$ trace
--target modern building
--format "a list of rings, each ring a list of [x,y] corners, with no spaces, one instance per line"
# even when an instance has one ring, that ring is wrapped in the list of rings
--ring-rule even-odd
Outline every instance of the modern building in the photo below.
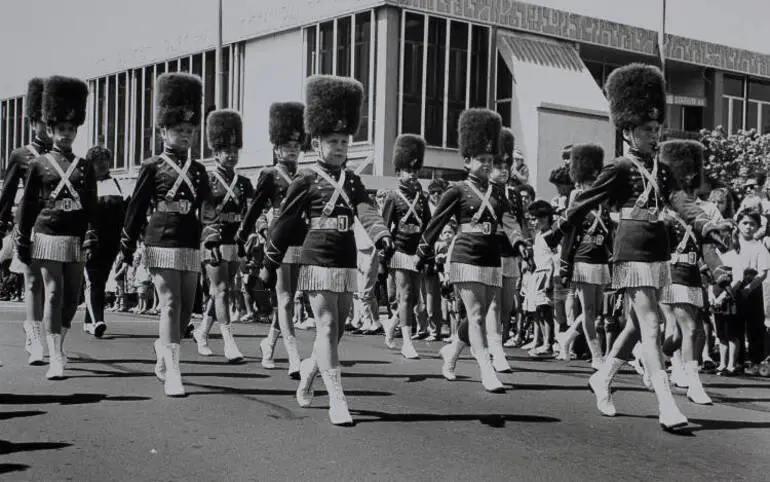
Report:
[[[6,69],[1,80],[0,161],[4,168],[11,150],[29,141],[29,130],[23,119],[26,79],[58,73],[87,78],[91,91],[88,122],[79,133],[78,148],[82,151],[99,142],[115,152],[114,174],[128,180],[135,177],[141,161],[161,147],[153,114],[154,80],[162,72],[181,71],[198,74],[204,79],[204,113],[214,108],[217,85],[225,90],[227,106],[242,111],[246,133],[241,165],[250,176],[273,161],[267,134],[267,108],[273,101],[302,100],[305,77],[318,73],[351,76],[363,82],[366,94],[362,125],[351,150],[351,166],[361,166],[369,187],[393,185],[391,158],[392,141],[402,132],[423,134],[429,145],[423,177],[460,177],[464,163],[457,153],[456,123],[463,108],[479,106],[496,109],[512,129],[530,168],[532,182],[544,198],[554,194],[546,179],[564,145],[589,141],[600,142],[610,155],[619,148],[601,86],[614,67],[633,62],[660,63],[659,34],[663,16],[664,0],[533,0],[529,3],[506,0],[223,0],[223,76],[216,76],[217,0],[132,0],[74,0],[67,2],[19,1],[1,6],[21,20],[0,31],[0,50]],[[666,9],[666,34],[662,46],[669,91],[668,128],[675,135],[687,135],[722,124],[731,133],[746,127],[770,133],[770,53],[764,23],[770,8],[765,0],[735,0],[729,3],[699,0],[669,0]],[[29,21],[32,17],[41,32],[61,32],[56,41],[29,42]],[[201,135],[191,155],[204,158],[211,155]]]

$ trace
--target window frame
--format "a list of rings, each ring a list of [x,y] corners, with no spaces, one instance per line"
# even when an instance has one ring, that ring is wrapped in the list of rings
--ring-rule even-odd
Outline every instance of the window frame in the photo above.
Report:
[[[444,93],[442,119],[441,145],[427,144],[430,148],[450,150],[457,150],[457,147],[451,147],[448,143],[448,133],[451,128],[448,124],[449,110],[449,93],[451,46],[451,30],[454,24],[464,25],[467,29],[465,87],[465,110],[471,107],[471,94],[470,89],[472,77],[473,47],[474,28],[482,28],[487,30],[487,71],[490,76],[492,71],[493,35],[491,26],[475,22],[444,17],[402,8],[400,20],[398,111],[398,134],[404,133],[404,116],[403,101],[405,78],[405,51],[406,15],[423,16],[422,66],[421,79],[422,84],[421,103],[420,135],[425,139],[426,129],[427,81],[429,28],[431,18],[445,22],[444,55],[444,84],[441,89]],[[490,90],[488,88],[484,107],[488,107],[490,102]]]
[[[369,79],[366,86],[368,115],[366,120],[367,128],[367,134],[366,139],[356,141],[354,135],[350,146],[358,146],[374,143],[375,84],[376,64],[376,36],[377,30],[376,18],[374,8],[329,19],[325,19],[302,27],[302,65],[306,77],[319,74],[321,69],[320,53],[321,39],[321,25],[332,22],[332,41],[331,54],[332,75],[337,75],[338,65],[338,27],[341,19],[350,19],[349,39],[350,59],[349,67],[350,75],[346,77],[355,79],[356,71],[356,21],[359,16],[369,13],[369,47],[368,51],[369,61]],[[311,50],[309,47],[310,31],[314,32],[315,44]]]

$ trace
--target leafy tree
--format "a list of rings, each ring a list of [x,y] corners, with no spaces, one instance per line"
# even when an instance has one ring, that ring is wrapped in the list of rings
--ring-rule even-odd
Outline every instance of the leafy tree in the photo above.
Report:
[[[735,134],[727,135],[723,127],[719,126],[712,131],[705,129],[701,130],[699,140],[706,146],[706,153],[704,163],[705,180],[712,187],[718,187],[722,186],[730,188],[735,192],[742,192],[742,186],[747,179],[759,173],[764,173],[770,171],[770,134],[759,135],[755,129],[739,131]]]

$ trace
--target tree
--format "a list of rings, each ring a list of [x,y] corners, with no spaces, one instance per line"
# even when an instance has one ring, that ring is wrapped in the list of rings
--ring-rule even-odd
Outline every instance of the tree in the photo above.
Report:
[[[723,127],[719,126],[712,131],[705,129],[701,130],[699,139],[706,148],[704,163],[705,180],[712,187],[718,187],[722,186],[730,188],[735,192],[740,192],[743,184],[747,179],[761,172],[768,172],[770,168],[770,134],[760,135],[753,129],[747,131],[741,130],[735,134],[727,135]]]

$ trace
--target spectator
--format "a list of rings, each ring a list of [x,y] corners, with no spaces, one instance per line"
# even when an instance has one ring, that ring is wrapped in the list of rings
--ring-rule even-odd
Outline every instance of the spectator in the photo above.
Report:
[[[529,183],[529,171],[523,155],[520,150],[516,148],[513,155],[514,162],[511,171],[511,179],[514,183],[528,185]]]

